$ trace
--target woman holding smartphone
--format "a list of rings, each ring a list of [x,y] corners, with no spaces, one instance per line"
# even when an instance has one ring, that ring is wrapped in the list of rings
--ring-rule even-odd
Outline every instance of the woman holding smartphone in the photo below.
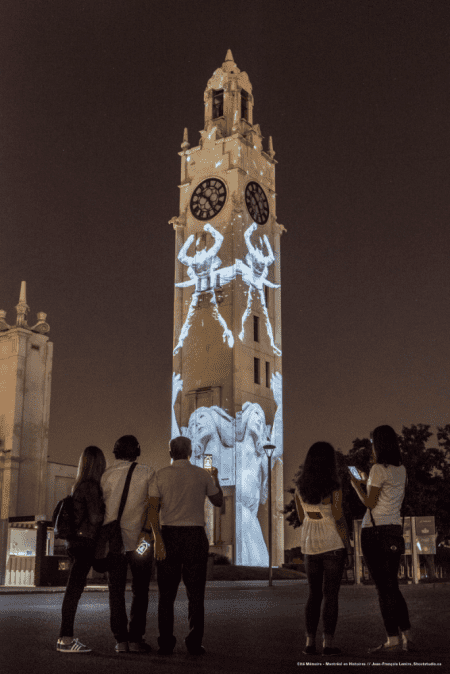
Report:
[[[373,654],[396,653],[408,650],[410,623],[407,605],[398,586],[398,572],[401,555],[404,551],[404,545],[400,512],[405,493],[406,471],[402,464],[398,440],[395,430],[387,425],[376,427],[373,433],[373,464],[368,478],[363,472],[359,480],[352,476],[351,482],[360,499],[367,508],[362,524],[361,537],[361,545],[364,558],[378,592],[380,608],[388,640],[383,644],[368,651]],[[361,484],[366,484],[367,490],[363,491]]]
[[[302,550],[309,587],[309,596],[305,607],[306,643],[303,654],[316,655],[316,636],[323,600],[323,654],[328,656],[341,654],[340,649],[332,646],[338,617],[338,597],[344,566],[352,564],[352,553],[347,526],[342,510],[342,492],[337,472],[335,452],[331,444],[324,442],[317,442],[311,446],[305,460],[302,473],[297,483],[295,494],[295,500],[298,516],[301,523],[300,545]]]

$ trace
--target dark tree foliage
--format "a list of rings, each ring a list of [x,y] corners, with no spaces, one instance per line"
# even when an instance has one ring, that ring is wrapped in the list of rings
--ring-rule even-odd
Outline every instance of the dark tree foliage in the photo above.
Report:
[[[408,483],[402,512],[407,516],[435,515],[436,521],[436,529],[438,533],[438,543],[444,538],[450,538],[450,425],[438,428],[437,438],[439,443],[437,448],[425,446],[433,434],[429,431],[430,425],[420,424],[402,428],[402,434],[398,436],[402,458],[408,474]],[[339,476],[342,486],[344,515],[351,531],[353,519],[361,519],[364,515],[365,509],[351,485],[348,467],[352,465],[368,474],[371,466],[372,445],[368,438],[361,439],[357,438],[346,456],[338,449],[336,455]],[[295,528],[300,526],[296,511],[293,495],[295,490],[295,485],[286,491],[293,496],[283,510],[288,523]],[[301,473],[303,466],[300,466],[293,480],[294,484]]]

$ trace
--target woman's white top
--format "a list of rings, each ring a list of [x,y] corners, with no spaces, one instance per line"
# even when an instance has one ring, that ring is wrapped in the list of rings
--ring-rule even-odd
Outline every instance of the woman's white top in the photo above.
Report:
[[[370,471],[367,483],[367,489],[371,486],[376,487],[381,487],[381,489],[376,506],[372,510],[372,515],[376,526],[392,524],[401,524],[400,510],[404,496],[406,477],[406,470],[403,465],[397,466],[390,465],[374,464]],[[373,527],[370,515],[370,511],[368,508],[362,522],[362,528]]]
[[[299,498],[305,514],[305,518],[301,527],[300,536],[300,546],[303,554],[313,555],[340,549],[345,547],[336,527],[336,522],[333,516],[331,503],[327,504],[306,504],[302,499],[297,489],[297,494]],[[322,515],[322,519],[311,519],[306,512],[318,512]]]

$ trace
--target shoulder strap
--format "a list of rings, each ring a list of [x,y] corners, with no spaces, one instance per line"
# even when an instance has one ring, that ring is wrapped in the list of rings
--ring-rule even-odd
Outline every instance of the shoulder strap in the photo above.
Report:
[[[124,487],[118,512],[117,521],[120,522],[126,502],[128,495],[132,474],[137,464],[136,462],[133,462],[130,467],[127,476]]]

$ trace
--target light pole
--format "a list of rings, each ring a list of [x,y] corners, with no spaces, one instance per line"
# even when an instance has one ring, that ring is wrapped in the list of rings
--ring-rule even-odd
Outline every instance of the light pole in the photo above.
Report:
[[[272,504],[271,481],[271,460],[275,446],[270,444],[263,445],[263,447],[266,454],[268,458],[268,528],[269,550],[269,586],[272,586]]]

